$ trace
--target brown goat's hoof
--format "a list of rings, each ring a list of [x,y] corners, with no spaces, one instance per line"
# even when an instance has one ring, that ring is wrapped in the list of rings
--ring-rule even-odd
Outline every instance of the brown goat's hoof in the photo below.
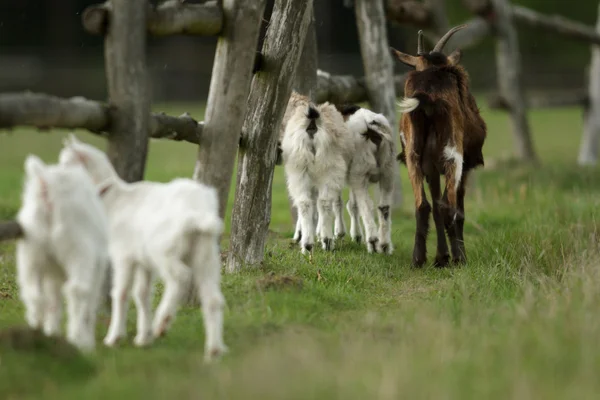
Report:
[[[411,265],[412,268],[419,268],[419,269],[423,267],[426,261],[426,259],[417,259],[413,258]]]
[[[437,268],[443,268],[448,266],[450,260],[450,256],[447,254],[443,254],[445,255],[437,255],[434,262],[434,266]]]
[[[466,258],[464,257],[460,257],[456,258],[457,257],[453,258],[452,263],[457,266],[460,266],[466,264]]]

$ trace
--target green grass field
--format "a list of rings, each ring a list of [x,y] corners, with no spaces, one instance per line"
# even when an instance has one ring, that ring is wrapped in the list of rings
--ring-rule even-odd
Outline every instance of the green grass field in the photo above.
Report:
[[[0,398],[115,399],[135,398],[158,399],[409,399],[424,398],[447,399],[595,399],[600,389],[600,277],[596,211],[600,203],[600,168],[578,168],[575,163],[582,126],[580,109],[531,111],[531,123],[542,164],[536,167],[506,165],[479,171],[467,195],[465,235],[469,263],[464,268],[439,270],[429,266],[419,271],[409,268],[414,232],[413,202],[405,168],[401,166],[405,204],[393,214],[393,256],[369,255],[363,247],[344,239],[332,254],[316,249],[312,264],[290,245],[293,228],[290,220],[282,168],[276,170],[271,228],[264,264],[260,269],[224,276],[223,288],[228,304],[225,315],[225,340],[231,351],[220,363],[208,367],[202,364],[204,337],[200,310],[182,307],[168,336],[146,349],[133,348],[135,309],[129,312],[129,341],[116,351],[103,348],[100,343],[108,327],[98,324],[98,352],[89,359],[62,358],[42,350],[16,353],[0,341]],[[0,137],[0,219],[10,218],[18,211],[24,155],[32,151],[48,161],[56,160],[65,132],[39,133],[22,129]],[[191,176],[196,149],[189,144],[152,141],[146,179],[166,181],[178,176]],[[24,324],[23,308],[18,298],[14,274],[14,245],[0,244],[0,328]],[[513,150],[507,115],[483,109],[490,131],[484,151],[487,163]],[[294,277],[302,287],[260,285],[274,276]],[[432,222],[428,251],[430,263],[436,253]],[[80,132],[79,137],[104,147],[102,140]],[[171,105],[167,111],[177,114],[185,110],[185,105]],[[187,109],[200,120],[201,109]]]

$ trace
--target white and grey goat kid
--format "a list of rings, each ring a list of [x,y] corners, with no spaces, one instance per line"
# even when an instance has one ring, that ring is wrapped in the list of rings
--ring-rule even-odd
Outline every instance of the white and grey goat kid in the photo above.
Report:
[[[368,109],[355,106],[350,106],[340,109],[354,142],[354,149],[348,172],[348,184],[350,188],[350,195],[347,208],[351,218],[350,234],[353,240],[361,243],[363,236],[363,230],[359,222],[359,215],[362,220],[364,227],[366,244],[368,252],[380,252],[390,254],[394,251],[391,241],[391,206],[393,190],[393,173],[396,166],[395,159],[395,147],[392,137],[392,129],[386,117],[382,114],[376,113]],[[379,192],[378,220],[379,224],[379,230],[373,216],[373,203],[369,193],[370,184],[378,184]]]
[[[316,206],[318,217],[316,232],[320,238],[324,250],[332,250],[334,246],[334,236],[344,236],[343,215],[338,215],[340,209],[335,202],[341,201],[341,193],[345,185],[352,148],[352,141],[342,116],[332,104],[324,103],[317,106],[307,100],[298,104],[290,111],[281,142],[282,156],[286,177],[288,191],[298,212],[298,221],[295,238],[300,240],[302,253],[306,254],[312,250],[315,232],[314,221],[314,211]],[[335,221],[335,232],[332,230]]]
[[[223,230],[223,222],[218,213],[218,196],[215,189],[190,179],[176,179],[168,183],[161,183],[144,181],[128,183],[120,179],[104,152],[71,136],[65,143],[60,155],[60,162],[67,164],[75,163],[83,165],[91,175],[108,213],[111,238],[109,247],[113,264],[112,307],[111,325],[103,343],[111,347],[126,334],[126,317],[129,295],[133,286],[133,296],[137,311],[137,334],[133,341],[136,346],[148,345],[156,338],[165,334],[173,321],[180,303],[192,280],[198,284],[206,335],[205,346],[205,358],[207,362],[228,350],[223,341],[223,310],[225,303],[220,287],[221,272],[220,267],[219,237]],[[164,283],[164,293],[153,320],[151,306],[153,282],[157,274]]]
[[[108,245],[108,222],[105,210],[97,194],[95,186],[84,169],[78,166],[47,165],[35,155],[28,155],[24,164],[26,176],[22,196],[22,205],[16,218],[23,231],[23,237],[18,240],[16,246],[17,278],[21,298],[25,306],[27,323],[31,328],[42,329],[47,336],[61,335],[62,301],[65,296],[67,308],[67,340],[83,351],[92,351],[95,347],[95,328],[103,284],[110,264]]]

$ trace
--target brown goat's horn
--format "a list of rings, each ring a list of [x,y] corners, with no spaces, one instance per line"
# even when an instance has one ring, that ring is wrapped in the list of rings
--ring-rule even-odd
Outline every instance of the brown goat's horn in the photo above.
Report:
[[[433,52],[441,52],[446,44],[453,34],[462,29],[466,28],[467,26],[468,25],[464,24],[455,27],[449,30],[437,43],[432,51]]]
[[[417,55],[421,55],[424,54],[423,32],[424,31],[420,30],[419,29],[418,34],[418,40]]]

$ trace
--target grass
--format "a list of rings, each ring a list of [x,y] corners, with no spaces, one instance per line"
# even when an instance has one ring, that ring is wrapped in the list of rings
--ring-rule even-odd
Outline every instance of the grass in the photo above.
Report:
[[[600,347],[600,285],[597,211],[600,200],[600,169],[575,166],[581,129],[581,112],[574,109],[531,112],[530,119],[542,167],[507,165],[479,171],[468,193],[465,234],[469,263],[465,268],[410,270],[409,265],[414,232],[411,191],[402,166],[405,205],[393,213],[393,256],[369,255],[362,247],[345,240],[330,255],[316,249],[312,264],[290,243],[292,232],[282,168],[275,175],[271,231],[262,268],[223,277],[223,289],[228,303],[225,318],[225,340],[231,351],[219,364],[208,367],[202,364],[204,334],[199,309],[182,308],[168,336],[143,351],[128,343],[118,350],[108,350],[99,345],[97,353],[86,360],[49,357],[45,351],[15,353],[0,340],[0,399],[38,398],[85,399],[105,398],[282,399],[378,399],[419,398],[456,399],[595,398],[600,388]],[[18,209],[24,156],[30,151],[49,161],[55,160],[64,132],[38,133],[20,129],[7,136],[0,136],[0,218],[10,218]],[[165,181],[177,176],[191,176],[196,148],[187,144],[155,141],[151,144],[146,179]],[[15,285],[13,244],[0,246],[0,328],[24,324],[23,311]],[[483,109],[490,133],[484,151],[487,161],[511,152],[512,139],[506,115]],[[134,334],[135,310],[131,308],[128,328],[131,340]],[[435,234],[429,235],[429,261],[434,257]],[[102,141],[82,132],[79,136],[101,146]],[[98,324],[98,340],[106,333],[106,325]],[[171,105],[169,112],[180,113],[185,105]],[[197,108],[191,113],[200,117],[203,111]]]

